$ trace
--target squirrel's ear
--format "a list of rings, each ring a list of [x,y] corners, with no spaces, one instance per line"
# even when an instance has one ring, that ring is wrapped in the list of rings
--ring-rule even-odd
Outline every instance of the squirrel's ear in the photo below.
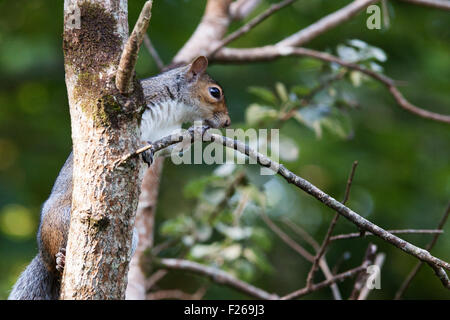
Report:
[[[206,71],[208,64],[208,59],[204,56],[199,56],[192,62],[188,72],[188,75],[192,78],[197,77],[195,76],[200,75],[202,74]]]

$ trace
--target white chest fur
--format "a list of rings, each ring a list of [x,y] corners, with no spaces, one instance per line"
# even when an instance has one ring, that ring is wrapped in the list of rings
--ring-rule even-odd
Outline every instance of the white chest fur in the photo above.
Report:
[[[186,105],[182,103],[168,100],[164,102],[150,106],[145,111],[143,114],[141,124],[141,140],[147,142],[152,142],[174,133],[180,130],[183,123],[186,122],[193,122],[196,118],[196,107]]]

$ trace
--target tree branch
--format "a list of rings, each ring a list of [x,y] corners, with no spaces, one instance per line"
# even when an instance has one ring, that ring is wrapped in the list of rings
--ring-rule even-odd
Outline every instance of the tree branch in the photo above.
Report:
[[[139,17],[131,34],[126,43],[121,56],[118,69],[116,75],[116,86],[120,93],[127,94],[133,90],[132,83],[134,72],[134,70],[137,60],[139,49],[146,33],[151,16],[152,0],[148,0],[144,5]]]
[[[447,262],[433,256],[428,251],[418,247],[392,234],[364,218],[315,186],[308,181],[296,175],[282,165],[259,153],[243,143],[217,134],[210,133],[207,127],[192,127],[188,130],[180,133],[165,137],[146,147],[147,150],[151,148],[155,152],[174,144],[183,141],[183,139],[188,139],[192,142],[194,138],[198,138],[205,142],[214,142],[238,151],[257,161],[259,165],[269,168],[284,178],[289,183],[293,184],[312,196],[344,217],[361,229],[368,231],[405,252],[415,257],[424,262],[430,263],[437,267],[442,267],[450,271],[450,264]],[[119,163],[124,159],[129,159],[144,151],[142,147],[139,151],[123,156]]]
[[[278,3],[272,5],[265,11],[253,19],[237,30],[230,34],[224,38],[209,52],[208,56],[213,56],[216,52],[230,43],[236,39],[242,36],[252,30],[256,26],[265,20],[273,14],[285,7],[291,4],[297,0],[285,0]]]
[[[328,280],[315,284],[310,287],[306,287],[291,293],[282,297],[281,296],[281,300],[289,300],[298,298],[319,290],[332,284],[345,279],[350,278],[363,271],[367,270],[367,266],[360,266],[355,268],[339,274]]]
[[[320,260],[324,254],[327,247],[330,242],[330,238],[338,220],[340,215],[336,213],[330,224],[329,228],[320,248],[317,252],[316,256],[314,257],[314,261],[309,273],[307,277],[307,287],[309,287],[313,284],[313,280],[314,274],[316,270]],[[349,197],[350,190],[353,180],[355,172],[358,162],[354,161],[347,183],[344,198],[342,204],[345,205]]]
[[[271,221],[269,217],[263,213],[261,213],[261,217],[268,227],[285,243],[309,262],[314,263],[314,256],[309,253],[308,251],[295,241],[287,234],[283,231],[272,221]],[[321,257],[318,261],[318,265],[321,269],[326,279],[331,279],[333,276],[327,263],[325,259]],[[342,298],[338,288],[336,285],[332,284],[331,288],[333,295],[336,300],[341,300]]]
[[[350,69],[359,71],[371,77],[385,85],[400,107],[410,112],[423,118],[434,120],[439,122],[450,123],[450,115],[444,115],[428,111],[420,108],[414,105],[404,98],[400,91],[396,88],[395,81],[388,77],[353,63],[347,62],[335,56],[322,52],[305,48],[289,47],[273,46],[269,45],[264,47],[232,49],[233,48],[224,48],[218,51],[213,58],[214,61],[225,63],[228,62],[247,62],[268,61],[287,56],[306,56],[329,62],[333,62]]]
[[[206,5],[205,12],[200,23],[190,38],[178,52],[171,63],[175,64],[190,63],[197,55],[207,55],[213,45],[222,39],[226,32],[231,21],[231,17],[229,15],[229,7],[233,0],[208,0]]]
[[[422,261],[419,261],[411,271],[397,292],[395,296],[396,300],[400,299],[420,269],[423,263]],[[444,214],[439,223],[437,229],[442,231],[445,224],[450,214],[450,203],[449,203],[444,213]],[[441,233],[437,233],[433,238],[430,243],[426,246],[426,250],[431,251],[438,239]],[[442,270],[437,270],[434,266],[433,268],[436,274],[442,281],[443,277],[442,272],[446,272]],[[447,285],[443,281],[444,286]],[[445,276],[444,279],[445,281]],[[447,283],[448,285],[448,280]]]
[[[365,271],[359,273],[354,284],[353,289],[350,295],[349,300],[355,300],[366,285],[368,275]],[[375,259],[376,254],[377,250],[377,246],[371,243],[369,243],[368,247],[365,253],[365,255],[363,261],[363,265],[367,266],[372,265]]]
[[[156,264],[166,269],[173,270],[179,270],[196,273],[197,274],[208,277],[213,281],[220,284],[226,285],[237,290],[256,298],[266,300],[272,300],[280,298],[276,294],[272,294],[236,278],[226,272],[216,268],[206,266],[192,261],[179,259],[160,259],[158,260],[154,259]]]
[[[276,44],[276,46],[284,47],[291,46],[300,46],[310,41],[314,38],[344,22],[347,21],[370,5],[380,1],[378,0],[358,0],[350,2],[350,4],[344,7],[321,19],[315,23],[284,39]]]
[[[320,249],[320,246],[316,240],[305,230],[301,227],[293,222],[288,218],[284,217],[283,219],[282,217],[282,222],[286,225],[298,235],[305,241],[313,247],[316,252]]]
[[[160,72],[161,71],[164,69],[164,63],[160,57],[157,51],[153,45],[149,36],[147,35],[149,34],[145,34],[144,37],[143,41],[146,48],[152,57],[156,64]]]
[[[430,229],[402,229],[400,230],[386,230],[390,233],[395,234],[442,234],[444,230]],[[343,234],[330,237],[330,241],[343,240],[348,239],[361,238],[365,236],[373,236],[373,234],[369,232],[367,232],[363,234],[360,233],[362,232],[354,232],[356,233]]]
[[[402,0],[400,1],[407,2],[413,4],[425,6],[434,8],[446,10],[450,10],[450,1],[446,0]]]
[[[233,20],[241,20],[250,15],[261,2],[261,0],[237,0],[230,4],[229,13],[230,15]]]

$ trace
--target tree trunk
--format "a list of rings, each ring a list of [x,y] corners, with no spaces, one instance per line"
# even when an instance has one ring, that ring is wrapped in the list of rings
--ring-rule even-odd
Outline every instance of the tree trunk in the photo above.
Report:
[[[121,95],[116,88],[114,80],[122,50],[128,37],[127,0],[64,0],[64,56],[67,88],[70,107],[74,158],[71,224],[68,241],[66,261],[61,292],[61,299],[123,299],[125,294],[133,228],[139,193],[141,164],[138,158],[132,159],[122,167],[115,167],[114,162],[123,155],[136,150],[139,145],[139,131],[138,124],[144,103],[142,89],[135,79],[134,84],[134,91],[127,96]]]

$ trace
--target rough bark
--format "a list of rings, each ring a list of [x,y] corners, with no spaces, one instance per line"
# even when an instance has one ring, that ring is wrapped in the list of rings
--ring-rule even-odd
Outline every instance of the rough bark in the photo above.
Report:
[[[127,96],[121,95],[116,88],[114,80],[122,50],[128,37],[127,0],[64,0],[64,56],[67,88],[70,108],[74,157],[72,206],[71,223],[67,247],[67,254],[61,292],[61,299],[124,299],[131,248],[131,242],[140,184],[139,170],[141,166],[137,158],[125,165],[114,169],[109,165],[123,154],[136,149],[139,143],[139,131],[138,124],[144,103],[142,90],[135,80],[134,91]],[[78,11],[81,16],[81,24],[74,28],[71,22]]]

